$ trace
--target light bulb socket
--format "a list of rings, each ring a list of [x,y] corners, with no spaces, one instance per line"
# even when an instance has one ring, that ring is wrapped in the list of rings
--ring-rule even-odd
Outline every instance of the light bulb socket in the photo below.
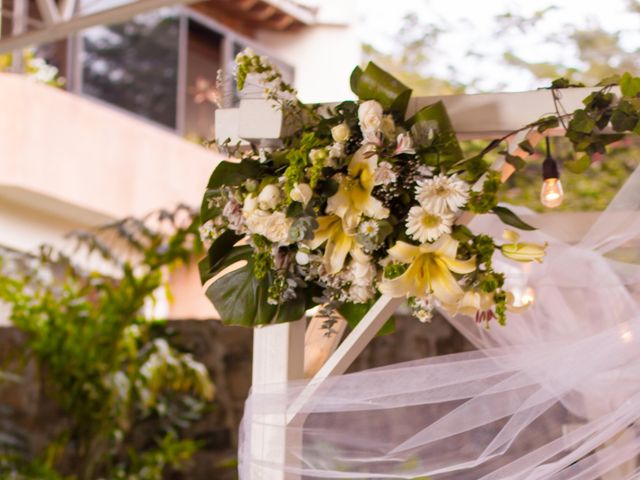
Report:
[[[542,168],[543,172],[543,179],[545,180],[554,178],[559,179],[559,171],[558,166],[556,160],[549,156],[547,156],[543,162]]]
[[[543,179],[545,180],[554,178],[559,180],[559,171],[558,167],[557,162],[551,155],[551,149],[550,144],[549,137],[546,137],[546,156],[542,166]]]

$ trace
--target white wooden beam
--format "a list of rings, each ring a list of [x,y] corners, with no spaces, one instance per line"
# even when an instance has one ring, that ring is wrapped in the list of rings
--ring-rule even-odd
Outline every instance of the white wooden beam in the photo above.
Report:
[[[303,378],[305,319],[299,321],[258,327],[254,330],[252,383],[254,389],[268,388],[285,389],[288,381]],[[262,462],[284,465],[293,461],[288,452],[302,442],[301,429],[286,429],[286,412],[261,413],[256,405],[257,412],[253,412],[250,438],[251,460],[251,480],[296,480],[300,477],[270,468]]]
[[[306,403],[323,384],[324,380],[332,376],[343,374],[374,337],[399,306],[405,301],[404,297],[393,297],[382,295],[337,349],[315,375],[288,409],[287,414],[288,425],[299,420],[298,416]]]
[[[77,4],[77,0],[62,0],[59,10],[61,19],[67,21],[71,19],[76,11]]]
[[[60,12],[57,5],[54,0],[36,0],[38,7],[40,13],[45,25],[51,25],[59,23],[61,20]]]
[[[545,116],[554,115],[557,108],[571,112],[583,106],[582,100],[598,88],[573,88],[555,91],[559,100],[556,106],[552,90],[541,90],[526,92],[420,97],[412,98],[406,115],[411,115],[420,109],[441,100],[445,105],[457,136],[461,139],[490,139],[503,136]],[[217,132],[224,131],[224,135],[235,139],[244,138],[278,138],[282,133],[282,112],[275,110],[265,100],[261,103],[256,99],[242,100],[235,123],[228,123],[226,109],[218,109],[216,115],[216,136],[220,139],[224,140]],[[552,135],[561,135],[563,130],[557,129],[546,134]],[[619,89],[615,88],[611,91],[619,94]],[[326,106],[336,105],[331,103]]]
[[[67,21],[61,21],[47,25],[43,28],[19,34],[0,40],[0,54],[25,48],[31,46],[63,39],[81,30],[100,25],[107,25],[126,21],[137,15],[164,7],[192,3],[198,0],[136,0],[121,6],[112,8],[92,14],[74,16]],[[68,4],[63,10],[69,11],[72,5]]]
[[[558,107],[561,113],[565,112],[571,112],[584,107],[583,100],[591,93],[601,88],[572,88],[557,90],[542,89],[537,91],[480,94],[419,97],[412,98],[408,107],[408,115],[411,115],[422,108],[441,100],[445,105],[455,131],[460,139],[478,139],[499,137],[516,130],[543,117],[556,114],[556,103],[554,99],[554,91],[558,99]],[[619,89],[613,88],[613,93],[619,93]]]

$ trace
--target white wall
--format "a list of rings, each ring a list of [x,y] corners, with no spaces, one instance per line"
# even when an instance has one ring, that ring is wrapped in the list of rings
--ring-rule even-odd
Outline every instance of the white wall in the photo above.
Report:
[[[354,67],[359,65],[361,58],[361,47],[355,26],[356,17],[355,2],[329,0],[325,0],[318,14],[318,24],[290,33],[258,32],[256,41],[269,52],[293,66],[296,71],[296,84],[301,100],[308,103],[321,102],[330,102],[354,98],[349,86],[349,77]]]

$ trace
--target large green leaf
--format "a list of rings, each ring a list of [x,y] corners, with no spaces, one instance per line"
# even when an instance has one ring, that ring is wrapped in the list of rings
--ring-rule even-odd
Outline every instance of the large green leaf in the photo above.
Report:
[[[257,279],[253,272],[252,249],[249,245],[233,248],[229,254],[216,264],[219,271],[241,261],[247,262],[245,264],[219,277],[207,288],[206,295],[211,300],[219,314],[223,323],[247,326],[252,326],[271,323],[276,312],[276,306],[271,305],[267,302],[270,279],[268,275],[261,279]]]
[[[500,206],[496,206],[491,210],[500,218],[502,222],[510,226],[523,230],[536,230],[536,228],[526,223],[522,220],[513,212],[509,209],[505,207]]]
[[[241,162],[235,162],[223,161],[219,163],[212,173],[207,186],[208,189],[215,189],[227,185],[229,186],[238,185],[250,178],[259,178],[261,173],[260,163],[254,160],[244,159]]]
[[[233,251],[232,248],[242,237],[231,230],[225,230],[212,244],[209,249],[206,257],[199,262],[198,266],[202,284],[204,284],[220,271],[219,264]]]
[[[296,292],[297,296],[292,300],[283,303],[277,306],[277,309],[273,319],[273,323],[279,323],[299,320],[304,316],[305,312],[308,308],[304,289],[298,289]]]
[[[343,315],[349,325],[350,328],[354,328],[358,324],[371,308],[378,299],[375,299],[365,303],[343,303],[338,309],[339,313]],[[380,336],[392,333],[395,331],[395,318],[391,316],[376,335]]]
[[[219,274],[225,269],[239,262],[245,262],[241,266],[217,278],[207,289],[206,294],[216,308],[224,323],[245,326],[249,326],[294,321],[302,318],[305,312],[313,302],[308,298],[304,289],[298,289],[296,298],[278,305],[268,304],[268,291],[272,281],[272,276],[269,272],[263,279],[257,279],[253,271],[253,248],[248,245],[232,247],[241,237],[232,232],[227,231],[215,241],[209,251],[208,257],[202,260],[199,265],[201,278],[204,283]]]
[[[369,62],[364,70],[357,66],[352,73],[350,80],[352,91],[362,100],[375,100],[379,102],[385,110],[389,110],[395,113],[398,117],[403,119],[411,96],[411,89],[387,72],[372,62]]]

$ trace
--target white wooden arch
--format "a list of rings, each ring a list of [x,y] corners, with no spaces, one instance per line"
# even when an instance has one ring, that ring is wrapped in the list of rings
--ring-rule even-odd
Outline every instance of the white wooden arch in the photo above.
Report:
[[[251,452],[254,459],[275,462],[284,461],[287,443],[302,442],[302,438],[287,437],[285,425],[301,424],[304,420],[299,413],[302,406],[308,401],[327,378],[344,373],[405,299],[382,295],[359,323],[340,344],[340,338],[346,327],[344,320],[334,327],[339,333],[328,338],[322,328],[322,319],[301,320],[294,322],[255,328],[253,347],[253,385],[283,384],[290,380],[311,378],[309,385],[282,415],[253,419]],[[563,112],[572,112],[583,106],[582,100],[597,89],[591,88],[577,88],[556,91],[544,90],[510,93],[463,95],[413,98],[409,104],[408,115],[439,100],[444,102],[459,139],[490,139],[503,137],[545,116],[555,114],[560,103]],[[243,139],[272,141],[279,138],[283,114],[267,101],[253,98],[241,100],[239,108],[218,110],[216,114],[216,136],[220,139],[230,138],[234,142]],[[522,140],[528,139],[533,146],[543,137],[536,131],[523,131],[507,139],[510,153],[525,158],[528,154],[517,147]],[[251,480],[298,480],[298,476],[253,466]],[[503,182],[513,173],[513,167],[499,158],[491,168],[502,171]],[[545,135],[560,135],[565,133],[560,128],[545,132]],[[473,216],[466,214],[458,219],[458,223],[467,223]]]

